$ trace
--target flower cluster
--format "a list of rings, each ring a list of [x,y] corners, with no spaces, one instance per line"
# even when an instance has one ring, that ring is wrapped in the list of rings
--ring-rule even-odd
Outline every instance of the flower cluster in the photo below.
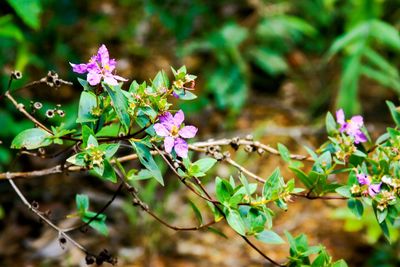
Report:
[[[359,173],[361,174],[357,174],[357,179],[360,185],[362,186],[361,189],[365,189],[361,192],[365,195],[368,195],[372,197],[375,197],[376,194],[378,194],[381,188],[382,183],[375,184],[373,183],[372,182],[370,177],[363,173]]]
[[[159,136],[164,137],[164,145],[166,153],[171,153],[173,148],[177,155],[183,158],[186,158],[188,153],[188,143],[182,138],[193,138],[196,134],[198,129],[195,127],[190,125],[186,126],[183,125],[184,118],[184,114],[182,110],[179,110],[174,116],[169,112],[165,112],[159,119],[160,123],[154,124],[154,129]]]
[[[366,136],[361,130],[363,126],[363,117],[359,115],[355,116],[354,116],[349,120],[346,121],[343,109],[339,109],[336,113],[336,117],[337,121],[341,127],[340,126],[340,131],[341,133],[345,133],[354,139],[354,143],[357,144],[362,143],[367,141],[367,137]]]
[[[118,75],[112,74],[116,67],[116,63],[115,59],[110,59],[108,51],[104,43],[98,50],[97,55],[92,56],[87,64],[82,63],[78,64],[69,63],[72,67],[74,72],[81,74],[87,73],[87,80],[91,86],[95,86],[99,84],[102,79],[106,83],[113,86],[118,85],[118,81],[126,81],[128,80]]]

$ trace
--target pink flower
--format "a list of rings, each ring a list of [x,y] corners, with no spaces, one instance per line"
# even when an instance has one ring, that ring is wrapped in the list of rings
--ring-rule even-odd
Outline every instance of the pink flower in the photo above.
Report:
[[[340,130],[341,133],[345,132],[345,133],[354,138],[354,143],[356,144],[360,143],[365,142],[367,141],[367,137],[365,135],[361,130],[361,128],[363,125],[363,117],[359,115],[358,116],[354,116],[349,120],[345,121],[345,116],[342,108],[336,112],[336,118],[341,127]]]
[[[158,135],[164,137],[164,145],[166,153],[171,153],[173,148],[177,155],[183,158],[186,158],[188,153],[188,143],[182,138],[193,138],[196,134],[198,130],[195,126],[183,126],[182,124],[184,120],[184,114],[182,110],[179,110],[173,117],[170,112],[166,112],[160,116],[159,123],[154,124],[154,128],[157,134]]]
[[[382,183],[376,184],[372,184],[371,179],[365,174],[361,173],[356,175],[359,183],[361,185],[367,185],[368,187],[368,194],[372,197],[379,193],[381,186]]]
[[[77,64],[69,63],[72,67],[74,72],[81,74],[87,73],[87,80],[92,87],[100,83],[102,79],[108,84],[113,86],[118,85],[118,81],[126,81],[128,80],[117,75],[112,74],[116,66],[116,62],[115,59],[110,59],[108,51],[104,43],[98,50],[97,55],[91,57],[87,64]]]

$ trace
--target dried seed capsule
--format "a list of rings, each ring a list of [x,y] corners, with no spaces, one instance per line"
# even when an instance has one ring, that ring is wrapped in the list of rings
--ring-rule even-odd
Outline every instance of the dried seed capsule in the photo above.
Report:
[[[46,111],[46,117],[51,118],[53,118],[55,114],[54,110],[52,109],[50,109]]]
[[[22,77],[22,73],[19,71],[16,70],[11,73],[13,74],[11,74],[13,79],[21,79]]]
[[[64,117],[65,116],[65,112],[62,110],[57,110],[57,113],[60,117]]]
[[[251,141],[253,140],[253,136],[251,134],[247,134],[249,135],[246,135],[245,139]]]
[[[34,108],[38,110],[42,108],[43,106],[43,104],[39,102],[35,102],[33,105]]]

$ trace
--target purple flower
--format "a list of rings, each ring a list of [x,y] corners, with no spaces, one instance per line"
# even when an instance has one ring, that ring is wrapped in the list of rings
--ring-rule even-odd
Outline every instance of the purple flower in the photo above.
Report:
[[[381,186],[382,183],[376,184],[372,184],[372,183],[369,177],[365,174],[361,173],[356,175],[359,183],[361,185],[367,185],[368,189],[368,194],[372,197],[379,193]]]
[[[110,59],[108,51],[105,45],[103,43],[98,50],[97,55],[92,56],[87,64],[77,64],[69,63],[72,67],[74,72],[81,74],[87,73],[87,80],[92,87],[100,83],[102,79],[108,84],[113,86],[118,85],[118,81],[126,81],[128,80],[117,75],[112,74],[116,66],[116,62],[115,59]]]
[[[363,117],[359,115],[355,116],[354,116],[349,120],[345,121],[345,116],[342,108],[336,112],[336,118],[341,127],[340,130],[341,133],[345,132],[345,133],[354,138],[354,142],[357,144],[361,142],[366,142],[367,138],[363,132],[362,133],[361,128],[363,125]]]
[[[193,126],[183,126],[182,124],[184,120],[184,114],[182,110],[179,110],[174,116],[169,112],[165,112],[159,119],[160,123],[157,123],[153,126],[157,134],[158,135],[164,137],[164,143],[165,151],[169,153],[174,149],[177,155],[183,158],[186,158],[188,153],[188,143],[182,138],[193,138],[196,134],[198,129]]]

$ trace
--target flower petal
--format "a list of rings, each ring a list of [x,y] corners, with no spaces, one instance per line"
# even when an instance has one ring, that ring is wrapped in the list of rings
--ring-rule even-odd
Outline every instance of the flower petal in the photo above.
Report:
[[[69,63],[72,67],[73,68],[73,72],[77,73],[82,74],[87,72],[87,64],[77,64]]]
[[[166,129],[164,125],[160,123],[155,123],[153,127],[155,131],[157,134],[158,135],[163,137],[170,136],[170,132]]]
[[[175,141],[173,137],[167,136],[164,140],[164,144],[165,150],[167,153],[171,153],[173,146],[174,148],[174,143]]]
[[[355,126],[359,128],[363,126],[363,117],[359,115],[355,116],[353,116],[350,121],[351,121],[351,123],[355,125]]]
[[[179,110],[174,116],[173,120],[174,125],[178,127],[178,129],[183,122],[184,120],[184,114],[182,110]]]
[[[113,75],[114,79],[122,81],[128,81],[128,79],[122,77],[117,75]]]
[[[109,54],[107,49],[105,45],[103,43],[98,50],[97,57],[98,55],[98,58],[101,63],[102,67],[109,65]]]
[[[187,142],[184,139],[178,138],[175,140],[174,149],[176,153],[176,154],[182,158],[187,158],[188,152],[188,146]]]
[[[336,118],[337,122],[341,125],[345,124],[345,117],[343,109],[340,109],[336,111]]]
[[[371,183],[371,182],[368,177],[368,176],[362,173],[361,174],[357,174],[356,176],[360,185],[370,185]]]
[[[367,137],[366,136],[362,131],[358,130],[354,136],[355,140],[354,141],[356,144],[365,142],[367,141]]]
[[[381,186],[382,183],[378,183],[380,184],[371,184],[368,189],[368,192],[371,197],[373,197],[377,194],[379,193]]]
[[[110,85],[116,86],[118,85],[118,81],[115,79],[113,75],[109,74],[110,75],[105,75],[104,78],[104,82]]]
[[[94,86],[100,83],[102,76],[100,73],[94,72],[89,72],[87,75],[87,80],[91,86]]]
[[[179,129],[179,135],[184,138],[193,138],[196,134],[198,130],[196,127],[192,126],[187,126],[183,127],[180,131]]]
[[[164,125],[164,126],[168,131],[172,131],[171,130],[174,125],[174,122],[172,114],[169,112],[164,112],[159,118],[160,123]]]

